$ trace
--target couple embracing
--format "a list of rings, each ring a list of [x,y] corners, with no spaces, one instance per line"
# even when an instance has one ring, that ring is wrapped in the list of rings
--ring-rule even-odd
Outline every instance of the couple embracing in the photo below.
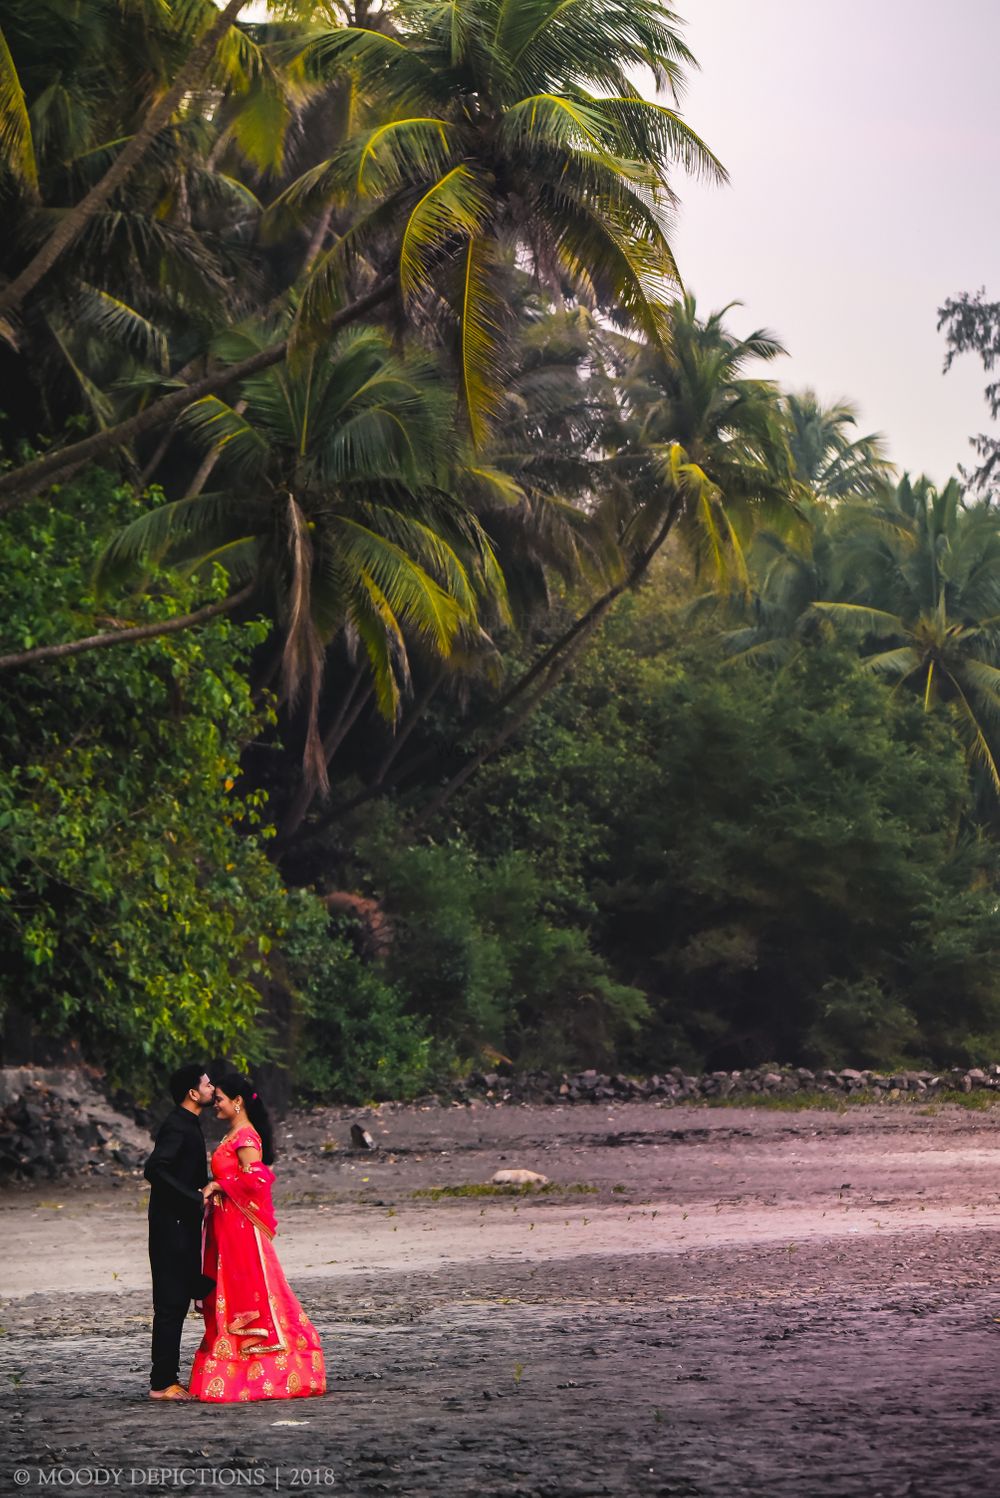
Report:
[[[150,1183],[149,1242],[154,1304],[150,1398],[161,1400],[246,1401],[314,1396],[326,1391],[323,1355],[317,1335],[284,1277],[272,1241],[277,1227],[272,1202],[272,1133],[268,1113],[253,1081],[235,1072],[226,1072],[213,1084],[204,1065],[194,1064],[180,1068],[169,1080],[175,1106],[159,1130],[143,1174]],[[193,1298],[204,1314],[205,1333],[194,1360],[189,1389],[179,1383],[180,1342],[184,1321]],[[229,1131],[212,1155],[209,1181],[200,1115],[212,1106]]]

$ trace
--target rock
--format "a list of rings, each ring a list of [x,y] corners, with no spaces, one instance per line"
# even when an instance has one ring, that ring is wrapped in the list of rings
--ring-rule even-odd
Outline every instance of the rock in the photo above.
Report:
[[[99,1172],[109,1164],[133,1173],[143,1162],[152,1147],[149,1135],[123,1114],[110,1107],[95,1085],[98,1076],[73,1067],[40,1069],[11,1067],[0,1069],[0,1181],[10,1182]]]
[[[350,1136],[352,1147],[359,1150],[371,1150],[375,1148],[374,1140],[370,1133],[356,1123],[351,1125]]]

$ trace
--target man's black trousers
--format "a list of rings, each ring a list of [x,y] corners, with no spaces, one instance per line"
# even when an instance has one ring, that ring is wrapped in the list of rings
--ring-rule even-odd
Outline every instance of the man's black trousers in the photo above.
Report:
[[[150,1387],[156,1391],[178,1382],[182,1329],[193,1296],[200,1293],[201,1262],[201,1218],[151,1211],[149,1218],[149,1254],[152,1273],[153,1299],[152,1362]]]

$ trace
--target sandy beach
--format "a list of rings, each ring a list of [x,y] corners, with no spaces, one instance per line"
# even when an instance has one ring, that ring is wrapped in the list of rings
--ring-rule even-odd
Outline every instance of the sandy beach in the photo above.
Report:
[[[915,1498],[993,1491],[998,1357],[1000,1185],[994,1112],[908,1103],[830,1111],[625,1105],[561,1107],[415,1107],[292,1115],[279,1129],[279,1254],[324,1342],[331,1392],[321,1400],[236,1408],[152,1406],[144,1399],[150,1317],[143,1181],[135,1177],[9,1190],[0,1200],[4,1449],[2,1491],[27,1490],[217,1493],[235,1488],[341,1494],[661,1495],[911,1495]],[[526,1195],[477,1194],[497,1168],[544,1172],[552,1187]],[[358,1155],[348,1145],[351,1119],[369,1128],[377,1149]],[[186,1327],[185,1359],[200,1338],[194,1315]]]

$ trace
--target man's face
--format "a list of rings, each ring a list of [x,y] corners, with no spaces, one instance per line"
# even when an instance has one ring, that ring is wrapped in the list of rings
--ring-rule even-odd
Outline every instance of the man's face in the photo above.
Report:
[[[207,1073],[200,1078],[196,1093],[198,1102],[201,1107],[208,1107],[213,1103],[215,1090],[212,1082]]]

